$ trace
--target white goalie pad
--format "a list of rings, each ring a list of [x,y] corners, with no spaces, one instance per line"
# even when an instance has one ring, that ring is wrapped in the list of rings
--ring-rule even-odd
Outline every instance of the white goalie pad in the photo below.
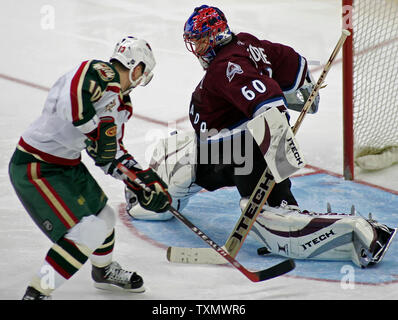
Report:
[[[297,210],[290,210],[265,206],[265,211],[259,215],[251,230],[250,235],[264,245],[272,253],[296,259],[335,260],[342,260],[351,261],[358,266],[366,267],[367,263],[364,259],[364,252],[369,253],[371,247],[375,240],[376,234],[374,229],[370,223],[362,217],[344,214],[328,213],[303,213]]]
[[[155,147],[150,162],[149,166],[157,172],[157,173],[168,186],[168,191],[173,199],[172,206],[181,211],[187,204],[190,197],[203,189],[194,183],[196,176],[196,170],[197,144],[195,132],[182,132],[173,135],[165,139],[161,139]],[[143,209],[138,203],[130,209],[129,213],[133,218],[144,220],[166,220],[174,217],[170,212],[158,213]]]
[[[271,108],[248,122],[247,127],[254,138],[265,158],[267,164],[277,184],[289,177],[300,169],[304,167],[306,163],[297,142],[285,116],[276,108]]]
[[[168,190],[174,199],[181,199],[189,197],[199,191],[201,188],[197,186],[196,187],[192,185],[196,177],[197,145],[196,134],[193,132],[183,132],[172,135],[166,139],[160,140],[154,150],[149,166],[155,170],[161,178],[165,181],[168,186]]]

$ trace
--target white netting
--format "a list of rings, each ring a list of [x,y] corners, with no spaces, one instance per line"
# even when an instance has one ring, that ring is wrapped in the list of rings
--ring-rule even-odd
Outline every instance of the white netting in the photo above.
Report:
[[[385,150],[398,145],[398,0],[355,0],[353,6],[353,26],[354,36],[353,40],[354,54],[354,158],[372,154],[379,154]]]

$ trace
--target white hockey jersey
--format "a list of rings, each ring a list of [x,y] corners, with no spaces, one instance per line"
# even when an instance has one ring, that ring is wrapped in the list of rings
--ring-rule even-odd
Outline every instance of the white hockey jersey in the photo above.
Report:
[[[60,165],[75,165],[81,162],[81,152],[86,146],[85,141],[88,133],[96,129],[101,117],[113,118],[117,131],[116,135],[118,143],[116,157],[117,158],[127,153],[122,144],[124,125],[132,115],[132,107],[129,95],[122,96],[119,75],[110,63],[97,60],[83,61],[78,67],[59,78],[50,90],[41,116],[32,123],[22,135],[17,147],[20,150],[31,154],[39,160]]]

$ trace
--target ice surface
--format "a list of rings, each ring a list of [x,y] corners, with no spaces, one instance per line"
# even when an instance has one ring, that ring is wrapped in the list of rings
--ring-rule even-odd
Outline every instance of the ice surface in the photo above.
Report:
[[[1,128],[0,143],[2,151],[0,155],[0,271],[0,299],[20,299],[32,275],[38,268],[51,245],[25,212],[10,185],[7,172],[9,160],[21,133],[32,120],[39,115],[46,97],[47,90],[59,76],[73,68],[83,60],[92,58],[107,59],[120,37],[130,34],[145,38],[153,48],[157,62],[154,79],[148,87],[135,90],[131,95],[136,116],[128,124],[124,141],[127,149],[144,165],[156,137],[174,128],[189,129],[190,125],[186,120],[191,92],[204,74],[193,55],[186,51],[182,38],[183,24],[195,6],[201,5],[203,1],[179,0],[162,1],[158,0],[68,1],[21,0],[2,2],[0,17],[3,26],[0,31],[2,45],[0,71]],[[86,299],[91,300],[114,299],[149,300],[163,299],[179,300],[226,299],[240,300],[251,299],[398,299],[398,284],[359,284],[349,287],[343,285],[343,273],[337,281],[315,280],[285,276],[262,283],[252,283],[231,267],[205,265],[201,266],[171,264],[167,262],[164,248],[140,236],[119,218],[117,222],[115,257],[124,267],[137,270],[144,278],[148,290],[142,294],[113,294],[96,290],[92,285],[88,264],[53,295],[54,299]],[[231,1],[213,0],[210,5],[219,6],[225,13],[233,30],[251,32],[262,38],[290,45],[311,61],[326,61],[340,36],[340,2],[335,0]],[[342,170],[341,64],[336,63],[327,77],[327,87],[321,91],[320,111],[316,114],[307,116],[297,136],[308,163],[340,174]],[[83,159],[110,198],[110,204],[116,211],[124,200],[123,185],[104,174],[83,155]],[[356,178],[398,191],[398,166],[379,172],[358,173]],[[346,209],[360,201],[360,195],[346,197],[330,184],[331,192],[326,195],[328,202],[342,204]],[[144,121],[143,117],[152,118],[170,126]],[[313,264],[314,268],[329,268],[326,262]],[[54,12],[54,20],[46,19],[49,13]],[[314,74],[316,80],[319,71]]]

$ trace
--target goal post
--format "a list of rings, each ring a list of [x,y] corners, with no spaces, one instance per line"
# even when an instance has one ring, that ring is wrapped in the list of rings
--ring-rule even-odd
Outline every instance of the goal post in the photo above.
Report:
[[[354,31],[352,27],[352,2],[355,0],[343,0],[343,26],[351,32],[351,36],[347,38],[342,48],[343,80],[343,137],[344,135],[343,144],[343,173],[346,180],[353,180],[354,176],[354,156],[353,147],[354,143],[353,130],[353,45]]]
[[[343,28],[347,28],[351,32],[352,36],[348,38],[343,47],[343,166],[344,178],[351,180],[355,178],[354,173],[359,168],[367,170],[375,170],[387,167],[398,161],[398,0],[342,0],[342,14]]]

